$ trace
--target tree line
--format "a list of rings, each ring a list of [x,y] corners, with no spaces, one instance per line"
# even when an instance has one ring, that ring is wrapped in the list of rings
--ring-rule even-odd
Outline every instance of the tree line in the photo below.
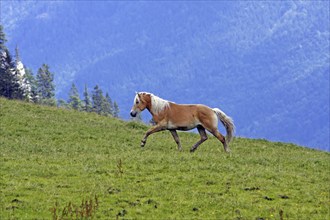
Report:
[[[6,36],[3,30],[3,26],[0,24],[0,96],[10,99],[16,99],[28,101],[33,103],[59,107],[69,109],[73,109],[79,111],[94,112],[101,115],[115,117],[119,117],[119,108],[116,102],[113,102],[108,93],[104,94],[97,84],[90,95],[86,84],[83,95],[83,99],[81,99],[75,84],[72,84],[69,94],[69,99],[66,101],[62,99],[57,101],[55,97],[55,90],[54,75],[47,64],[43,64],[38,70],[36,75],[34,76],[31,69],[25,67],[22,62],[19,53],[18,46],[15,50],[15,59],[13,59],[6,45]]]
[[[81,99],[76,85],[73,82],[71,88],[69,92],[69,97],[67,101],[61,99],[58,104],[60,108],[73,109],[79,111],[94,112],[98,114],[106,116],[110,116],[118,118],[119,116],[119,107],[115,100],[114,103],[111,98],[107,92],[104,97],[102,89],[97,85],[95,86],[92,92],[92,97],[89,92],[86,83],[83,94],[83,99]]]

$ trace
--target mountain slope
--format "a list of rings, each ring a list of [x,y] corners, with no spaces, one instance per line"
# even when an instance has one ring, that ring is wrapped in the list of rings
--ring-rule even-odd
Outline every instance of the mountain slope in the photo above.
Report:
[[[126,122],[91,114],[34,105],[15,101],[10,101],[0,98],[0,144],[1,148],[0,203],[0,215],[1,219],[16,218],[22,219],[41,218],[52,218],[56,219],[89,217],[100,218],[136,218],[140,219],[181,218],[198,219],[202,218],[285,219],[326,219],[329,214],[329,153],[309,149],[290,144],[276,143],[260,140],[236,138],[231,145],[232,153],[226,154],[217,140],[212,138],[202,144],[194,154],[189,153],[189,147],[199,139],[198,135],[179,132],[184,151],[178,152],[170,134],[166,132],[151,135],[144,149],[139,148],[139,142],[147,127],[134,122]]]
[[[241,1],[235,2],[225,1],[204,3],[198,2],[118,2],[107,1],[95,2],[90,1],[78,2],[72,1],[51,3],[34,1],[25,2],[5,1],[2,5],[2,17],[11,48],[18,44],[21,49],[22,60],[36,71],[42,62],[47,62],[56,74],[58,97],[65,98],[72,82],[76,83],[82,93],[85,82],[91,88],[98,83],[119,104],[122,118],[127,118],[135,91],[149,91],[166,99],[181,103],[201,103],[222,109],[235,120],[238,134],[242,136],[297,143],[301,145],[325,150],[329,150],[329,98],[329,6],[329,1],[287,1],[277,2]],[[23,15],[17,18],[15,12]]]

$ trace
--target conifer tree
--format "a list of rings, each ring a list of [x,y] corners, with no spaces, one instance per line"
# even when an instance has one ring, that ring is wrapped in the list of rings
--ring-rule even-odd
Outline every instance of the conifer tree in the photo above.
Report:
[[[110,115],[108,113],[108,109],[110,108],[108,103],[106,99],[103,95],[102,93],[101,104],[101,111],[100,115],[106,116]]]
[[[38,102],[42,104],[54,106],[56,105],[55,94],[54,76],[49,70],[49,66],[47,64],[43,64],[39,69],[36,78],[37,84]]]
[[[15,65],[10,54],[8,49],[5,44],[7,40],[5,34],[3,30],[3,26],[1,24],[0,27],[0,96],[3,96],[9,98],[9,99],[22,98],[22,92],[19,85],[17,76],[15,73]]]
[[[105,111],[108,117],[109,116],[113,116],[113,108],[112,99],[110,97],[108,93],[106,93],[105,100],[106,105],[105,106]]]
[[[67,103],[68,102],[63,99],[59,99],[57,102],[57,107],[65,109],[70,109],[69,104]]]
[[[29,96],[29,92],[30,88],[27,80],[24,75],[25,75],[25,70],[20,58],[17,46],[16,49],[16,59],[14,63],[12,58],[5,44],[6,38],[2,25],[0,25],[0,82],[0,96],[6,97],[10,99],[25,99]]]
[[[5,49],[1,51],[0,58],[0,96],[3,96],[10,99],[22,99],[23,95],[21,88],[20,90],[20,85],[16,74],[15,73],[15,66],[11,56],[7,48],[5,48]]]
[[[113,115],[115,118],[119,118],[119,107],[117,103],[115,102],[117,101],[114,101],[113,108]]]
[[[138,113],[136,117],[137,119],[137,121],[142,122],[143,122],[142,115],[141,111],[140,113]]]
[[[21,60],[19,53],[18,47],[16,45],[15,52],[15,67],[14,74],[17,80],[17,82],[19,85],[18,92],[19,96],[16,98],[22,99],[26,99],[24,100],[30,101],[32,97],[31,96],[31,82],[29,81],[31,78],[31,76],[27,77],[26,72],[26,70]]]
[[[83,93],[84,98],[83,103],[83,110],[87,112],[92,112],[93,106],[92,107],[92,102],[88,92],[87,86],[85,83],[84,95]]]
[[[5,45],[5,44],[7,40],[5,34],[3,30],[3,27],[0,23],[0,52],[1,52],[7,49]]]
[[[103,112],[103,105],[104,99],[103,92],[99,87],[97,84],[94,88],[93,95],[92,93],[93,108],[93,112],[97,112],[96,113],[101,115]]]
[[[1,45],[0,55],[0,96],[3,96],[9,98],[11,97],[12,89],[13,75],[10,70],[10,68],[11,64],[9,63],[8,62],[8,55],[10,56],[8,52],[7,48],[2,49],[4,46],[5,45]],[[10,63],[11,58],[9,56],[9,61]]]
[[[80,111],[82,110],[82,103],[79,96],[78,90],[74,83],[73,82],[69,93],[69,98],[68,103],[70,107],[70,108]]]
[[[29,101],[34,103],[38,103],[38,98],[37,83],[35,78],[34,78],[32,70],[28,68],[25,68],[25,70],[26,78],[30,85],[30,99]]]

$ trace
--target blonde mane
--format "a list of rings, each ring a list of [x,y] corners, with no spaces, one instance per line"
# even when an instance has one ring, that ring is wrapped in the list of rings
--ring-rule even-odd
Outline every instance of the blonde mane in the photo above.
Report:
[[[169,101],[163,99],[159,97],[152,94],[150,94],[151,98],[151,103],[152,107],[151,111],[155,114],[158,114],[167,107],[169,107]]]
[[[149,95],[151,99],[151,112],[155,114],[158,114],[167,107],[169,107],[169,101],[163,99],[151,93],[145,92],[140,92],[136,94],[134,101],[134,104],[138,99],[139,101],[139,97],[138,94]]]

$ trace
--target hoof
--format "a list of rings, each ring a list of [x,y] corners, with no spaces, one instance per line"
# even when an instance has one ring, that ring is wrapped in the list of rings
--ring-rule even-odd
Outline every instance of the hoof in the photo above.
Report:
[[[195,150],[196,149],[190,149],[190,153],[193,153]]]

